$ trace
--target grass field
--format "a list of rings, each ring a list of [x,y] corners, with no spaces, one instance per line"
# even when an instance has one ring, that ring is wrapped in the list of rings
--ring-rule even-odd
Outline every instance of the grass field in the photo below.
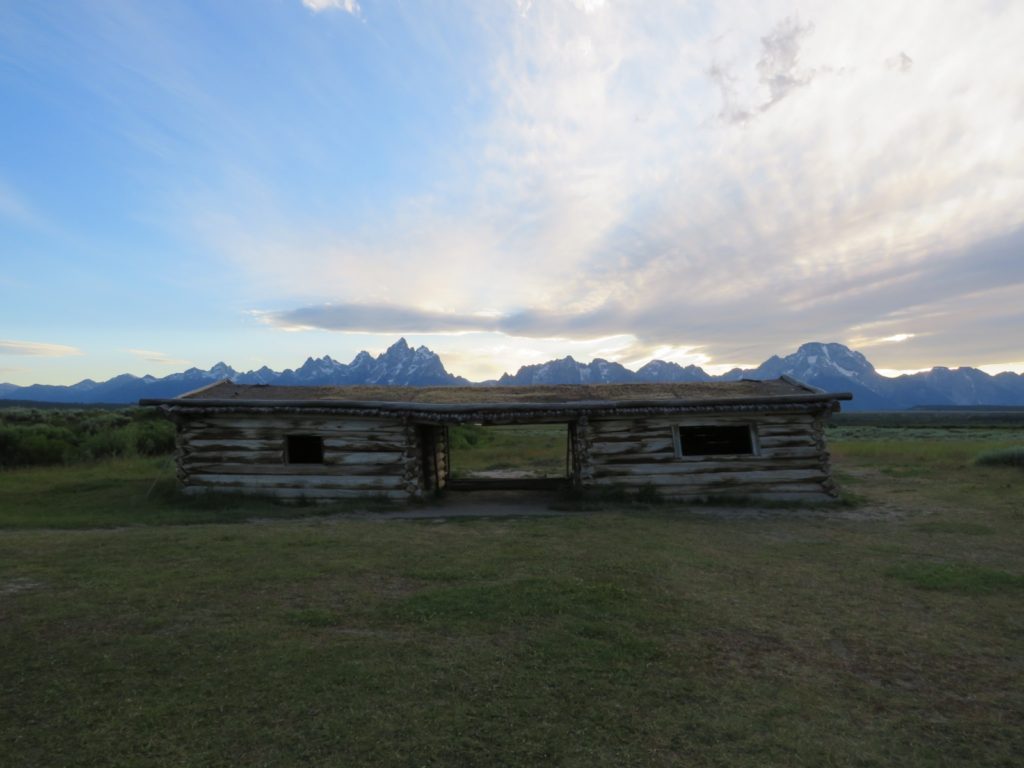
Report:
[[[484,426],[462,425],[450,428],[450,454],[453,478],[485,477],[497,473],[515,473],[520,476],[543,478],[566,477],[567,426],[563,424],[539,425]]]
[[[633,504],[589,514],[495,520],[379,522],[331,515],[351,508],[284,508],[242,499],[187,503],[174,494],[167,459],[128,459],[73,466],[5,471],[0,480],[0,766],[627,766],[1017,766],[1024,748],[1024,473],[1013,466],[975,466],[977,453],[1024,444],[1024,433],[1012,430],[924,433],[845,426],[832,432],[835,467],[851,504],[794,510]]]

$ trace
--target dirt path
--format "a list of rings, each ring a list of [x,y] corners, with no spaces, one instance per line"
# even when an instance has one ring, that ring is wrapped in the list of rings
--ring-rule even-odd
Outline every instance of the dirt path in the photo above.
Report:
[[[528,518],[584,515],[588,514],[652,510],[726,520],[755,520],[825,518],[855,520],[891,519],[904,516],[907,511],[892,505],[871,503],[855,507],[824,504],[804,506],[769,506],[747,505],[725,506],[699,504],[669,503],[650,507],[610,504],[589,509],[572,510],[564,508],[565,500],[559,493],[545,490],[477,490],[450,492],[435,503],[386,510],[353,511],[331,515],[284,519],[261,518],[250,521],[262,524],[286,524],[298,522],[377,521],[425,520],[439,522],[458,519],[499,518]]]

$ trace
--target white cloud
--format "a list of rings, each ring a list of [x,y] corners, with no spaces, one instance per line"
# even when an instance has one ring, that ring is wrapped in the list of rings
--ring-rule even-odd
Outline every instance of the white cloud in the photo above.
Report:
[[[595,13],[605,7],[607,0],[572,0],[572,4],[579,10],[587,14]]]
[[[758,360],[812,337],[841,340],[889,338],[911,366],[940,349],[964,357],[975,349],[966,337],[985,329],[987,346],[1014,345],[1013,299],[999,293],[988,306],[971,297],[981,292],[1024,285],[1024,266],[1018,256],[992,251],[988,244],[1024,231],[1024,133],[1014,128],[1024,122],[1024,72],[1014,65],[1024,26],[1024,5],[952,3],[937,15],[918,5],[877,1],[854,6],[812,1],[796,20],[789,4],[656,5],[643,15],[615,3],[585,5],[520,2],[510,26],[492,34],[492,68],[481,75],[491,96],[489,112],[451,147],[450,174],[428,194],[402,199],[357,230],[324,222],[249,218],[242,212],[221,221],[212,237],[280,302],[273,309],[367,306],[406,309],[411,332],[482,330],[521,340],[533,334],[580,339],[626,333],[643,349],[699,350],[709,361]],[[972,308],[959,332],[942,307]],[[482,322],[483,309],[496,311],[503,321]]]
[[[355,16],[359,15],[361,11],[360,6],[357,0],[302,0],[303,5],[314,12],[320,12],[334,9],[343,11]]]
[[[60,357],[82,355],[83,353],[77,347],[51,343],[5,340],[0,340],[0,354],[51,357]]]

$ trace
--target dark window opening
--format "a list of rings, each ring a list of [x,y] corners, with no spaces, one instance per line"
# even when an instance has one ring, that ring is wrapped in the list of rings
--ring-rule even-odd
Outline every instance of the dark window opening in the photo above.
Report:
[[[681,457],[694,456],[746,454],[753,454],[754,450],[751,427],[745,425],[739,426],[677,426],[677,455]]]
[[[323,437],[311,435],[287,435],[286,440],[285,462],[291,464],[322,464],[324,460],[323,443]]]

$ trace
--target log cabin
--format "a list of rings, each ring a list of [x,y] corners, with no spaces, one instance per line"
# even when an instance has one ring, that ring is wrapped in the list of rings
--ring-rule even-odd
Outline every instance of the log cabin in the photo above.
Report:
[[[825,421],[851,394],[823,392],[786,376],[776,380],[653,384],[406,388],[400,387],[295,387],[237,384],[225,380],[172,399],[144,400],[139,404],[159,407],[176,423],[176,474],[186,493],[238,492],[268,495],[283,499],[327,500],[373,496],[397,500],[416,500],[452,487],[448,430],[456,425],[561,424],[567,429],[566,484],[578,488],[654,488],[663,497],[685,499],[731,496],[823,502],[836,497],[825,438]]]

